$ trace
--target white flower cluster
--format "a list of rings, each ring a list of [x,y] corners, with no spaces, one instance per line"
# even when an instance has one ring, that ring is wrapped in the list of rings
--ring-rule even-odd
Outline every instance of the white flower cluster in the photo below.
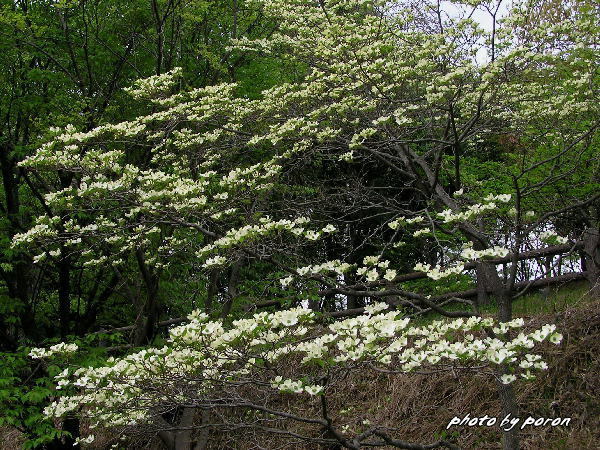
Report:
[[[85,437],[78,437],[76,438],[74,443],[73,446],[77,446],[83,444],[85,445],[90,444],[95,441],[95,436],[92,434],[89,435]]]
[[[502,194],[496,195],[490,194],[484,198],[485,203],[479,203],[469,206],[465,211],[458,211],[451,209],[447,209],[437,213],[437,217],[441,218],[444,223],[451,223],[459,221],[466,221],[484,213],[484,212],[496,209],[498,206],[495,201],[506,203],[511,200],[511,194]],[[388,226],[395,231],[402,223],[411,224],[416,224],[421,223],[425,220],[425,216],[416,216],[408,219],[402,216],[388,223]],[[429,234],[432,232],[430,228],[423,228],[417,230],[412,233],[413,237],[417,237]],[[456,195],[462,195],[462,191],[457,191]]]
[[[392,281],[396,276],[396,271],[392,269],[388,269],[390,262],[390,260],[380,261],[381,256],[376,255],[371,256],[367,256],[363,258],[364,266],[356,268],[356,274],[359,276],[365,276],[366,281],[371,282],[377,281],[381,276],[380,270],[385,270],[384,278],[389,281]]]
[[[323,392],[323,387],[319,385],[309,385],[305,384],[301,381],[296,381],[289,379],[284,380],[282,376],[278,376],[274,378],[271,384],[272,387],[286,393],[294,393],[298,394],[304,392],[308,393],[310,395],[318,395]]]
[[[353,265],[346,263],[339,260],[333,260],[320,264],[306,266],[295,269],[300,276],[304,276],[308,274],[317,274],[334,272],[338,274],[342,274],[348,271]]]
[[[390,222],[389,221],[388,225],[391,229],[396,230],[400,225],[404,223],[411,224],[417,223],[421,223],[426,219],[422,216],[417,216],[410,218],[406,218],[405,216],[401,216]]]
[[[211,383],[237,376],[242,377],[255,365],[255,359],[241,354],[240,349],[255,349],[254,355],[261,355],[265,360],[274,361],[286,354],[290,340],[297,339],[308,331],[303,324],[311,322],[314,317],[314,312],[301,308],[270,313],[257,313],[252,318],[233,321],[233,328],[227,329],[221,321],[209,321],[207,314],[197,311],[189,315],[190,323],[171,329],[168,346],[160,348],[150,348],[120,359],[109,358],[109,365],[97,368],[80,368],[73,372],[71,381],[67,370],[56,377],[60,387],[75,386],[84,389],[85,394],[62,397],[45,409],[45,415],[59,417],[75,409],[81,404],[86,404],[97,422],[121,425],[148,420],[145,407],[149,408],[162,398],[142,400],[133,411],[125,406],[141,393],[140,388],[144,381],[153,382],[160,379],[166,389],[170,379],[194,374],[208,381],[204,388],[210,390]],[[232,365],[242,362],[242,368],[232,369]]]
[[[512,376],[503,378],[503,382],[512,382],[520,372],[523,379],[532,379],[532,370],[544,370],[547,366],[540,357],[529,352],[537,343],[547,340],[559,344],[562,338],[553,325],[547,325],[529,334],[521,333],[512,340],[501,339],[508,330],[521,328],[525,323],[520,319],[498,324],[488,318],[474,317],[449,321],[436,321],[421,327],[409,327],[409,319],[400,317],[397,311],[384,312],[388,307],[384,302],[366,306],[364,315],[333,323],[325,330],[311,325],[315,318],[314,312],[300,308],[269,313],[261,312],[248,319],[235,320],[229,328],[221,321],[211,321],[205,313],[196,311],[189,316],[190,323],[171,329],[168,344],[161,348],[149,348],[119,359],[109,358],[107,366],[80,368],[72,372],[65,370],[55,377],[60,390],[70,385],[79,388],[80,394],[65,394],[45,409],[45,414],[52,417],[60,417],[84,405],[94,423],[115,426],[127,426],[150,420],[149,411],[173,396],[185,402],[185,395],[181,397],[183,386],[193,382],[193,394],[201,397],[222,384],[232,387],[238,381],[245,385],[266,375],[270,387],[285,393],[325,395],[327,385],[315,381],[314,362],[325,371],[346,370],[361,362],[389,366],[393,371],[410,372],[426,366],[455,367],[509,365]],[[269,375],[279,360],[293,354],[302,355],[302,364],[294,368],[296,378],[285,378],[279,374]],[[493,327],[499,338],[480,338],[472,333]],[[268,361],[270,370],[266,373],[261,361]],[[38,357],[39,352],[32,352],[32,357]],[[309,369],[303,377],[304,368]]]
[[[274,221],[269,218],[262,218],[259,224],[249,225],[245,225],[241,227],[228,230],[224,236],[205,246],[198,250],[196,255],[201,258],[212,252],[221,249],[227,249],[245,242],[262,238],[279,231],[287,231],[297,236],[301,236],[308,240],[317,240],[325,233],[333,233],[337,229],[332,225],[327,225],[321,231],[307,230],[303,225],[311,221],[305,217],[300,217],[292,220],[284,219]],[[205,267],[223,264],[225,259],[219,256],[206,261]]]
[[[47,238],[52,237],[56,235],[56,230],[53,228],[51,223],[38,223],[27,231],[23,233],[16,234],[13,238],[12,246],[15,247],[32,242],[34,240],[41,237]],[[38,218],[38,222],[47,218],[46,216],[42,216]]]
[[[61,343],[51,346],[47,349],[43,348],[32,348],[29,354],[30,357],[34,359],[39,359],[49,357],[55,354],[64,354],[76,352],[78,348],[77,344],[69,344],[62,342]]]
[[[490,194],[483,199],[487,202],[499,201],[504,203],[508,203],[511,200],[512,196],[511,194],[502,194],[496,195]]]
[[[213,257],[206,259],[202,267],[206,268],[210,268],[216,266],[221,266],[225,264],[227,260],[225,257],[218,255]]]
[[[380,256],[373,255],[364,257],[363,262],[364,266],[356,268],[355,273],[359,276],[365,276],[365,279],[369,282],[377,281],[381,276],[380,270],[385,270],[383,278],[392,282],[398,273],[392,269],[388,269],[390,260],[380,261]],[[333,260],[320,264],[301,267],[296,269],[298,275],[303,276],[319,274],[329,274],[333,273],[340,275],[348,272],[354,265],[337,260]],[[291,275],[279,280],[284,288],[292,282],[294,277]]]
[[[433,266],[428,264],[417,263],[414,267],[415,271],[425,272],[428,277],[432,279],[437,280],[456,274],[459,274],[463,272],[465,267],[464,264],[458,264],[454,266],[443,269],[440,265]]]
[[[159,94],[165,93],[170,89],[175,86],[182,74],[182,69],[178,67],[170,71],[160,75],[157,75],[136,81],[132,87],[124,90],[136,98],[140,98],[153,97]]]
[[[481,250],[475,250],[470,246],[466,246],[461,252],[460,256],[466,260],[478,260],[484,258],[501,258],[506,257],[510,253],[509,249],[500,246],[496,246]]]
[[[539,236],[542,241],[553,244],[565,244],[568,242],[568,238],[560,236],[555,232],[553,231],[542,231]]]
[[[469,332],[494,325],[494,320],[475,317],[466,319],[459,319],[449,322],[437,321],[428,326],[415,328],[408,327],[409,319],[399,319],[396,312],[377,314],[388,306],[384,304],[377,304],[366,311],[365,315],[335,323],[330,326],[331,333],[322,335],[312,341],[305,342],[289,351],[298,351],[304,354],[303,363],[316,359],[322,361],[334,361],[333,365],[366,359],[375,360],[383,364],[391,364],[395,357],[402,371],[411,371],[423,365],[433,365],[458,361],[464,364],[468,361],[498,364],[510,363],[515,364],[531,360],[532,355],[521,355],[522,351],[533,348],[536,342],[541,342],[549,337],[550,342],[559,343],[563,336],[555,332],[554,325],[548,325],[528,335],[521,333],[513,341],[503,341],[497,338],[476,339],[473,335],[466,335],[463,341],[447,341],[448,335],[458,331]],[[499,324],[500,329],[518,328],[523,326],[523,321],[519,319],[510,322]],[[541,361],[531,366],[534,370],[546,368]],[[529,371],[524,377],[531,377]]]
[[[431,233],[431,229],[429,228],[425,228],[417,230],[413,233],[413,237],[418,237],[422,235],[430,234]]]
[[[450,223],[460,221],[466,221],[471,219],[484,213],[498,208],[497,204],[494,200],[506,203],[510,201],[512,195],[508,194],[502,194],[495,196],[490,194],[484,199],[486,203],[478,203],[471,205],[464,211],[455,211],[451,209],[446,209],[436,215],[445,223]]]
[[[387,264],[389,264],[389,261],[387,261],[382,263],[378,260],[380,260],[381,256],[377,255],[372,255],[368,256],[363,257],[363,264],[367,266],[374,266],[387,267]]]
[[[339,156],[339,159],[340,161],[351,162],[354,160],[355,156],[354,150],[352,150],[350,151],[345,153]]]
[[[481,250],[474,250],[472,247],[472,242],[470,242],[464,246],[459,256],[465,261],[473,261],[485,258],[500,258],[505,257],[509,254],[509,250],[503,247],[497,246]],[[433,266],[429,264],[418,263],[414,266],[414,270],[426,273],[427,277],[437,280],[456,274],[457,275],[461,273],[465,270],[465,265],[463,261],[452,266],[449,265],[444,268],[439,265]]]

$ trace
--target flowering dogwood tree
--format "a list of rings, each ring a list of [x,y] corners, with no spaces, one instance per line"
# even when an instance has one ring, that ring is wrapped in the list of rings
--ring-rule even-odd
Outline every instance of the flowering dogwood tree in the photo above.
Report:
[[[473,370],[494,375],[493,367],[508,363],[512,369],[498,380],[507,386],[518,378],[533,379],[535,371],[549,367],[538,354],[530,353],[537,343],[548,340],[558,345],[562,338],[553,325],[546,325],[530,334],[521,333],[512,339],[508,337],[509,330],[523,327],[523,319],[497,324],[492,319],[475,317],[450,321],[436,321],[424,327],[409,326],[409,319],[400,318],[397,311],[382,313],[389,306],[379,303],[367,307],[364,315],[334,323],[320,330],[314,326],[315,314],[309,310],[300,308],[271,313],[257,313],[252,318],[234,321],[231,328],[218,321],[210,321],[207,315],[198,311],[188,316],[191,323],[171,329],[168,344],[161,348],[150,348],[123,358],[109,359],[107,367],[66,369],[56,377],[59,389],[68,393],[44,410],[49,417],[59,417],[81,408],[94,427],[118,428],[123,435],[138,430],[159,430],[167,425],[163,415],[178,408],[190,411],[200,409],[215,414],[223,410],[240,409],[256,413],[251,424],[207,420],[202,426],[226,430],[238,426],[254,427],[265,432],[279,432],[307,442],[342,445],[346,448],[360,448],[364,446],[388,446],[414,449],[414,444],[393,437],[393,431],[365,419],[366,429],[353,431],[329,405],[344,379],[354,372],[378,371],[393,374],[447,370]],[[280,407],[273,398],[276,392],[316,401],[321,405],[311,416]],[[280,426],[282,418],[319,427],[319,434],[301,436]],[[173,427],[175,433],[164,440],[189,446],[189,423]],[[49,350],[33,349],[30,356],[37,358],[49,356],[52,352],[71,351],[76,349],[58,346]],[[441,440],[427,448],[445,447],[456,448],[451,443]],[[493,330],[496,337],[481,337],[483,329]],[[81,444],[93,442],[94,434],[80,439]],[[290,360],[297,362],[290,372]]]
[[[147,287],[148,299],[140,309],[142,336],[151,337],[157,317],[156,291],[161,272],[179,257],[190,264],[199,260],[206,275],[231,267],[231,282],[248,261],[264,261],[281,276],[280,284],[299,300],[313,296],[369,297],[421,311],[432,310],[450,317],[468,317],[467,331],[480,324],[479,307],[491,293],[498,301],[500,327],[512,327],[511,302],[530,286],[518,284],[518,256],[539,240],[576,249],[580,235],[563,236],[554,223],[574,212],[586,213],[585,236],[598,235],[597,157],[598,101],[598,20],[591,5],[579,1],[568,18],[549,27],[549,17],[535,24],[527,10],[537,2],[517,2],[506,19],[497,20],[498,2],[455,2],[455,12],[449,15],[438,2],[422,1],[415,5],[370,0],[303,2],[291,0],[263,0],[257,2],[280,27],[268,40],[239,39],[235,51],[258,52],[290,59],[305,71],[301,81],[277,85],[254,99],[239,97],[235,83],[179,91],[178,70],[138,82],[129,93],[152,104],[151,113],[127,122],[104,125],[83,133],[71,127],[53,131],[47,143],[21,164],[30,170],[71,172],[73,183],[45,197],[49,213],[38,218],[35,227],[15,237],[15,246],[39,245],[38,262],[67,255],[78,258],[83,266],[106,265],[116,270],[134,257]],[[364,357],[384,366],[394,360],[385,346],[370,344],[391,338],[401,327],[394,315],[368,315],[333,326],[334,333],[298,343],[287,341],[308,332],[303,328],[269,329],[310,313],[289,311],[281,316],[255,316],[255,320],[267,320],[266,328],[248,325],[270,335],[243,345],[243,351],[218,341],[205,342],[203,330],[237,336],[238,331],[223,331],[220,322],[192,321],[192,327],[173,330],[173,346],[134,355],[98,371],[81,369],[78,387],[116,386],[121,371],[149,361],[178,374],[175,386],[203,392],[205,373],[196,381],[195,370],[219,370],[230,361],[234,369],[221,372],[210,389],[244,385],[249,365],[265,373],[269,357],[256,355],[255,346],[267,345],[275,354],[304,352],[337,368]],[[400,359],[402,371],[426,360],[433,365],[448,358],[496,364],[498,380],[513,380],[507,361],[526,367],[537,364],[535,357],[519,359],[514,349],[532,341],[524,335],[517,341],[471,340],[458,345],[435,342]],[[66,399],[50,412],[63,413],[86,401],[97,406],[100,419],[141,420],[169,399],[178,399],[165,383],[152,384],[153,371],[140,375],[147,387],[117,386],[138,417],[105,390]],[[404,283],[421,276],[401,273],[398,258],[407,239],[437,254],[435,261],[417,261],[414,270],[435,281],[474,273],[479,295],[476,301],[453,296],[447,300],[467,305],[463,310],[451,310]],[[379,219],[371,244],[377,251],[358,262],[322,259],[324,242],[340,233],[339,242],[347,242],[350,225],[327,214],[339,207],[335,198],[355,199],[345,211],[359,204]],[[343,195],[335,197],[325,182],[319,189],[324,205],[297,189],[297,179],[307,180],[303,168],[321,160],[340,172],[376,165],[388,184],[381,186],[342,186]],[[278,379],[275,370],[257,384],[264,388],[327,396],[329,379],[321,372],[305,383],[300,375]],[[392,445],[392,437],[376,427],[360,436],[345,437],[323,416],[315,420],[332,434],[326,440],[354,449],[370,438]],[[597,245],[585,244],[587,275],[597,284],[600,264]],[[499,383],[504,411],[516,415],[516,401],[508,383]],[[491,13],[494,27],[485,31],[471,17],[477,9]],[[202,408],[203,400],[183,395],[180,404]],[[481,154],[494,152],[493,143],[502,151],[502,157],[488,163]],[[519,447],[515,431],[505,434],[505,448]],[[180,349],[178,331],[194,336]],[[488,259],[506,263],[502,276]],[[134,404],[135,394],[159,392]],[[551,333],[551,325],[535,335],[544,339]],[[238,399],[236,404],[260,410],[257,405]],[[430,330],[436,341],[446,333]],[[325,357],[333,343],[338,353]],[[261,411],[293,419],[283,412]],[[115,408],[100,412],[113,400]],[[237,288],[230,282],[229,295]]]

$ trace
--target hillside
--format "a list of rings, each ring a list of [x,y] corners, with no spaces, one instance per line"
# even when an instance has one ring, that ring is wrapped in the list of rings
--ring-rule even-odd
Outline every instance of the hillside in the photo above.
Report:
[[[597,375],[600,370],[600,300],[588,297],[586,283],[573,283],[549,294],[533,293],[515,302],[515,316],[525,318],[529,330],[546,323],[554,323],[565,338],[560,346],[547,346],[542,354],[550,367],[533,382],[517,382],[516,391],[522,421],[529,416],[540,418],[572,418],[568,426],[526,426],[522,433],[522,448],[534,450],[549,449],[563,450],[596,448],[600,437],[600,379]],[[495,383],[490,379],[467,373],[443,373],[436,375],[374,376],[350,377],[342,387],[343,395],[336,398],[339,402],[331,407],[339,412],[338,418],[360,430],[365,419],[397,430],[395,435],[408,442],[427,443],[443,438],[450,440],[463,449],[501,449],[499,426],[455,426],[445,430],[453,417],[499,417],[500,404]],[[295,444],[272,435],[237,430],[223,435],[210,434],[207,449],[228,449],[275,448],[298,449],[314,448],[303,442]],[[142,438],[134,446],[157,449],[163,448],[159,441],[144,442]],[[289,431],[319,433],[315,429],[290,426]]]

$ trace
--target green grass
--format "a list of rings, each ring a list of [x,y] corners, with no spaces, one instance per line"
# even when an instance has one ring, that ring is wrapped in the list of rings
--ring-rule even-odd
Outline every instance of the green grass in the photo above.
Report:
[[[559,312],[573,306],[582,306],[594,300],[587,294],[589,290],[589,284],[585,281],[577,281],[560,286],[550,287],[549,292],[545,295],[537,289],[520,297],[513,302],[513,317],[529,317],[539,315]],[[434,320],[439,320],[441,316],[433,311],[422,316],[413,318],[412,323],[417,326],[426,325]],[[484,315],[495,315],[498,309],[493,298],[490,303],[480,306],[480,312]],[[469,305],[458,304],[454,303],[444,307],[447,311],[470,310]]]
[[[513,315],[517,317],[551,313],[563,311],[569,307],[585,305],[593,300],[590,295],[587,295],[589,291],[589,284],[585,281],[579,281],[556,287],[551,287],[548,295],[544,295],[538,291],[523,296],[517,299],[513,303]]]

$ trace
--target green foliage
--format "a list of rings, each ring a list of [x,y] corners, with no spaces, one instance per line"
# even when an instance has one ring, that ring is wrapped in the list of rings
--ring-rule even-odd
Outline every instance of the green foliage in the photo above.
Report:
[[[532,22],[529,11],[517,11],[497,34],[495,61],[477,61],[473,42],[486,42],[481,33],[449,16],[443,27],[434,14],[436,4],[399,11],[386,10],[387,2],[297,2],[125,0],[98,2],[62,0],[58,2],[5,2],[0,4],[0,318],[0,424],[22,429],[30,446],[38,446],[61,436],[40,412],[55,394],[50,380],[57,367],[29,362],[24,345],[51,343],[75,333],[84,349],[75,362],[79,366],[101,364],[107,345],[164,343],[164,333],[153,328],[157,320],[185,316],[193,309],[211,307],[210,316],[231,322],[267,299],[270,310],[305,304],[327,311],[372,303],[368,293],[391,288],[394,275],[383,279],[387,266],[367,282],[362,274],[329,272],[327,284],[318,275],[296,276],[296,267],[339,259],[359,266],[367,256],[379,255],[393,273],[406,274],[419,262],[446,267],[459,261],[460,246],[475,240],[482,246],[511,245],[524,228],[526,240],[548,227],[575,241],[586,228],[598,226],[598,201],[570,210],[600,192],[597,82],[597,24],[590,1],[569,2],[570,11],[546,12]],[[241,233],[211,253],[203,249],[244,227],[308,216],[316,230],[331,223],[337,233],[304,242],[279,229],[270,234]],[[474,288],[474,273],[468,272],[435,281],[427,278],[396,284],[396,288],[425,297]],[[480,203],[487,195],[512,194],[512,200],[478,216],[451,223],[440,221],[440,210],[460,211]],[[182,69],[164,92],[134,99],[122,89],[129,86],[153,87],[147,76],[166,77],[176,66]],[[532,294],[513,302],[517,314],[548,312],[572,302],[547,303]],[[418,227],[389,228],[390,222],[403,215],[422,218],[433,230],[414,235]],[[53,229],[19,248],[10,246],[16,236],[35,228],[36,221]],[[82,336],[94,331],[136,323],[134,333]],[[359,285],[361,295],[321,294],[330,286]],[[231,185],[223,182],[233,172],[258,166]],[[18,164],[39,152],[38,163]],[[70,142],[58,139],[69,124]],[[536,12],[544,12],[544,2],[532,2]],[[135,337],[147,322],[146,336]],[[295,275],[288,285],[279,280]],[[211,266],[206,260],[223,257]],[[495,304],[482,312],[496,312]]]
[[[56,365],[45,367],[42,361],[32,361],[28,355],[29,349],[22,347],[17,352],[5,353],[0,353],[2,364],[0,364],[0,426],[11,426],[21,431],[27,439],[23,448],[35,448],[43,444],[47,443],[64,434],[61,430],[56,429],[53,422],[43,415],[43,409],[54,396],[54,381],[52,377],[60,371]]]

